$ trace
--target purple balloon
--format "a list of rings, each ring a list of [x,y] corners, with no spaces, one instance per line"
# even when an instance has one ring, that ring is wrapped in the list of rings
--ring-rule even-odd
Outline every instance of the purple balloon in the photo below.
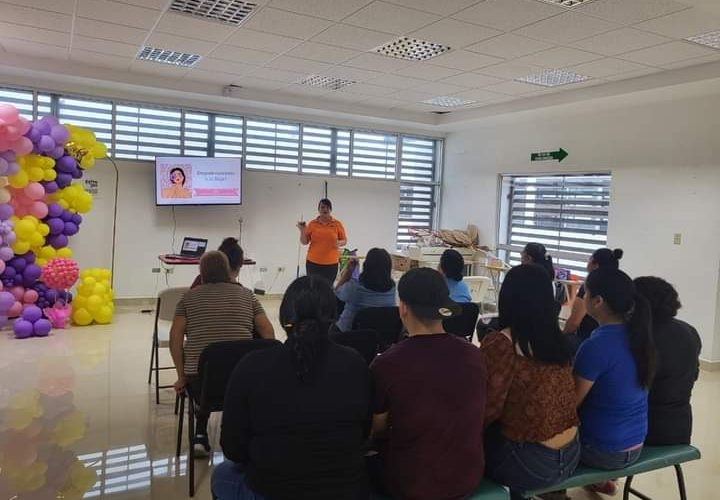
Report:
[[[57,176],[55,181],[59,188],[63,188],[66,187],[72,183],[72,179],[73,179],[72,175],[67,173],[58,172]]]
[[[27,261],[25,260],[24,255],[22,256],[17,256],[10,261],[9,263],[16,271],[21,272],[24,270],[27,265]]]
[[[62,145],[57,145],[52,151],[48,153],[51,157],[57,160],[58,159],[65,155],[64,146]]]
[[[16,338],[22,339],[31,337],[33,333],[33,324],[30,322],[23,319],[17,319],[14,323],[13,328]]]
[[[73,222],[78,225],[79,225],[82,223],[82,219],[83,220],[81,215],[76,213],[77,214],[73,214],[72,218],[72,222]]]
[[[79,229],[78,225],[73,222],[66,222],[65,221],[63,234],[67,236],[72,236],[78,233]]]
[[[50,134],[54,141],[59,144],[63,144],[67,141],[69,137],[69,133],[67,129],[63,126],[59,125],[56,125],[51,128]]]
[[[37,265],[33,263],[28,264],[23,273],[26,281],[31,279],[31,284],[39,279],[42,273],[42,269]]]
[[[6,204],[0,204],[0,220],[8,220],[14,214],[14,210],[10,204],[4,203]]]
[[[59,234],[57,235],[49,235],[46,240],[48,244],[57,249],[65,247],[68,245],[68,237],[63,234]]]
[[[15,298],[10,292],[2,291],[0,294],[0,312],[5,316],[7,312],[15,302]]]
[[[65,229],[65,224],[62,219],[58,217],[53,218],[45,219],[45,223],[49,226],[50,235],[55,235],[62,234]]]
[[[48,336],[52,328],[51,322],[47,319],[41,318],[34,323],[33,328],[34,335],[40,337],[44,337]]]
[[[50,303],[52,303],[56,302],[59,297],[57,290],[56,290],[50,289],[52,290],[47,290],[44,294],[45,299]]]
[[[2,274],[3,279],[13,280],[17,274],[17,272],[15,268],[9,265],[8,265],[5,270]]]
[[[31,128],[26,135],[31,141],[31,142],[36,143],[41,140],[42,134],[40,128],[36,126],[32,126]]]
[[[56,165],[56,171],[63,173],[72,174],[77,168],[77,161],[72,156],[66,155],[57,160]]]
[[[74,180],[75,179],[79,179],[83,177],[83,170],[79,169],[78,169],[71,174]]]
[[[33,323],[39,320],[42,316],[42,310],[38,307],[34,305],[30,305],[25,308],[22,313],[22,319]]]
[[[41,152],[45,153],[50,152],[55,148],[56,144],[52,137],[48,135],[43,135],[38,144],[38,148]]]
[[[61,218],[63,222],[68,222],[72,221],[72,212],[68,211],[69,210],[64,210],[60,217]]]
[[[47,194],[51,194],[56,192],[59,188],[56,181],[50,181],[48,182],[42,182],[43,185]]]
[[[56,203],[51,203],[49,204],[48,205],[48,217],[55,218],[57,218],[61,216],[64,210],[60,204]]]
[[[13,232],[6,234],[4,239],[5,241],[8,245],[12,245],[16,240],[16,234]]]

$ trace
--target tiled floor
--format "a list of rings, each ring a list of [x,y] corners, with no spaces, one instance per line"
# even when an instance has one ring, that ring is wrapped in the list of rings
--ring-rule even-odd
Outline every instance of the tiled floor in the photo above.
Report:
[[[156,405],[147,379],[152,315],[127,312],[118,314],[113,325],[78,328],[57,332],[49,338],[17,341],[5,330],[0,337],[0,500],[17,499],[51,500],[56,498],[163,499],[185,498],[187,493],[186,460],[174,458],[176,418],[173,412],[174,397],[168,389],[161,393],[161,405]],[[714,499],[720,486],[720,438],[717,431],[718,415],[720,411],[720,373],[703,372],[694,395],[695,421],[694,441],[702,449],[704,459],[685,467],[690,499]],[[673,472],[669,470],[637,477],[636,487],[656,500],[677,498]],[[197,499],[210,499],[208,461],[197,460]],[[276,313],[279,301],[265,299],[265,306],[277,328]],[[581,491],[571,491],[572,498],[600,498]],[[166,381],[171,382],[171,373],[165,373]]]

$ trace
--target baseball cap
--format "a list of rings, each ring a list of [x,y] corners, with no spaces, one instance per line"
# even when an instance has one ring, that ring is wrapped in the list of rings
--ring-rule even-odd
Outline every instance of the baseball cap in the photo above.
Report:
[[[459,315],[462,310],[460,305],[450,299],[446,279],[437,271],[430,268],[417,268],[409,271],[402,276],[398,285],[398,292],[400,300],[410,307],[411,311],[421,319],[444,319]]]

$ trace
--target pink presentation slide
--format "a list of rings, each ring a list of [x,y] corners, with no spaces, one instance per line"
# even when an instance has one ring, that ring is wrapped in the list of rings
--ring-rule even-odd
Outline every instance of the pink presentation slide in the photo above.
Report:
[[[240,158],[168,157],[157,157],[156,162],[156,205],[192,205],[241,204],[241,162]]]

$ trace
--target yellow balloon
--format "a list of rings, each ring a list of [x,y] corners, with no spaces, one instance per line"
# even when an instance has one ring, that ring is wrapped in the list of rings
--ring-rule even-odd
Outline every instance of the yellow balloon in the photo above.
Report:
[[[94,312],[98,311],[100,307],[101,307],[103,302],[101,298],[97,295],[92,295],[88,296],[87,303],[87,307],[88,311],[93,312]]]
[[[47,224],[43,223],[39,223],[38,226],[38,231],[43,237],[48,235],[49,233],[49,227]]]
[[[11,247],[16,255],[19,255],[27,253],[30,249],[31,247],[29,242],[21,241],[16,241],[16,243],[11,246]]]
[[[83,414],[76,410],[64,417],[55,427],[52,432],[52,441],[61,447],[65,448],[81,439],[84,435],[86,430],[86,421]]]
[[[92,317],[88,310],[84,308],[80,308],[73,311],[72,316],[73,322],[77,325],[81,326],[85,326],[89,325],[92,321]]]
[[[67,258],[71,258],[73,255],[72,249],[68,247],[64,247],[57,250],[57,255],[58,257]]]
[[[90,276],[85,276],[83,280],[83,284],[93,287],[97,284],[97,280],[94,277]]]
[[[34,462],[33,464],[19,469],[13,474],[9,474],[8,478],[11,488],[19,492],[32,492],[38,490],[44,486],[46,481],[46,476],[48,465],[42,462]]]
[[[87,297],[82,295],[79,295],[73,299],[73,309],[78,308],[86,308],[87,302]]]
[[[107,290],[106,286],[102,283],[97,283],[94,287],[93,294],[100,296],[104,295],[105,294]]]
[[[113,311],[110,306],[106,305],[100,307],[100,309],[94,314],[94,318],[97,323],[102,324],[108,324],[112,322]]]
[[[9,185],[15,188],[22,188],[26,186],[30,181],[29,177],[26,171],[22,170],[15,175],[9,178]]]

